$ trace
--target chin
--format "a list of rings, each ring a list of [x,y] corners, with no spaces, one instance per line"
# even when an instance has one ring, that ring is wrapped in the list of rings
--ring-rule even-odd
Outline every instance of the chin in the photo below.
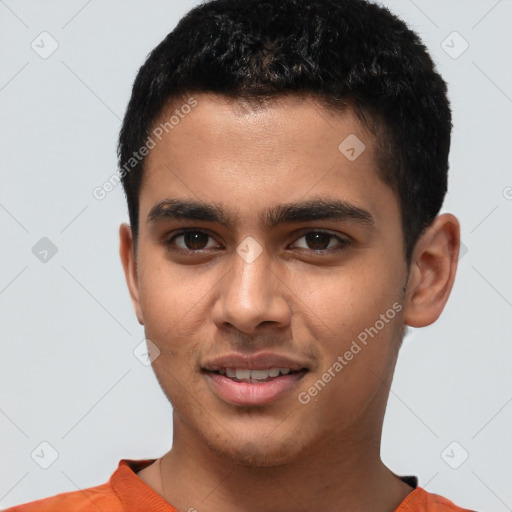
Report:
[[[286,440],[277,438],[270,439],[270,436],[264,433],[260,433],[250,437],[246,435],[241,434],[236,441],[232,437],[226,436],[219,436],[214,439],[210,438],[206,440],[210,449],[223,458],[227,459],[233,463],[247,467],[262,468],[274,467],[286,465],[292,463],[298,459],[303,451],[296,441],[291,439]]]

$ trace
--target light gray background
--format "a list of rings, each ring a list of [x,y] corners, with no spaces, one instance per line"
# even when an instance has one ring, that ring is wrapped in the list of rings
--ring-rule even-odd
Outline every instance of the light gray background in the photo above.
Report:
[[[0,219],[1,224],[0,323],[0,508],[105,482],[123,458],[153,458],[164,454],[171,442],[171,410],[152,373],[132,353],[145,336],[132,310],[118,255],[118,225],[128,217],[120,185],[99,202],[91,191],[116,172],[115,142],[135,74],[150,50],[174,27],[180,17],[198,2],[191,1],[40,1],[4,0],[0,2],[0,156],[1,160]],[[462,257],[454,290],[443,317],[433,326],[408,334],[401,353],[384,426],[383,459],[398,474],[417,474],[424,488],[447,496],[460,505],[483,511],[512,511],[512,381],[511,376],[512,262],[512,70],[512,0],[392,0],[383,2],[421,34],[449,85],[454,118],[450,187],[444,210],[458,215],[467,252]],[[59,251],[42,263],[31,250],[42,237],[48,237]],[[45,60],[31,48],[31,42],[48,52],[52,40],[38,34],[46,30],[58,43],[58,49]],[[46,470],[38,465],[51,462],[52,452],[45,440],[59,453],[54,463]]]

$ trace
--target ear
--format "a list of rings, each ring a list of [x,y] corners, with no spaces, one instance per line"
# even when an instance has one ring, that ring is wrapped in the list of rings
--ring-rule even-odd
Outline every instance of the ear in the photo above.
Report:
[[[444,308],[450,294],[454,281],[457,267],[460,244],[460,226],[458,221],[452,214],[444,214],[437,217],[421,236],[416,244],[412,256],[408,283],[406,290],[404,317],[405,324],[414,327],[423,327],[431,324],[437,320]]]
[[[124,223],[120,225],[119,233],[120,237],[120,255],[128,288],[136,314],[138,320],[141,325],[144,325],[143,315],[139,299],[139,287],[137,269],[137,263],[134,242],[131,228],[128,224]]]

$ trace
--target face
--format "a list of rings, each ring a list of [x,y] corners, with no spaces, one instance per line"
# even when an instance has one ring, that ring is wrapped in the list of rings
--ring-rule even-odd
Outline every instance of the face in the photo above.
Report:
[[[144,324],[146,336],[161,352],[152,363],[157,378],[173,406],[175,435],[188,436],[239,463],[265,466],[289,463],[308,453],[339,444],[340,439],[380,440],[380,429],[403,326],[403,289],[407,277],[398,200],[392,190],[378,176],[373,140],[350,110],[343,113],[328,112],[312,101],[288,96],[258,110],[242,107],[239,103],[213,95],[195,94],[196,105],[159,139],[147,158],[141,190],[137,266],[126,272],[139,321]],[[154,126],[169,119],[180,105],[174,104]],[[129,248],[129,229],[124,225],[121,244]]]

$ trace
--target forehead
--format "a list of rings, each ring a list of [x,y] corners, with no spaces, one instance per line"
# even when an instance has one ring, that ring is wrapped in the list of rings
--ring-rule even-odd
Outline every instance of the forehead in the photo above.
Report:
[[[272,205],[327,196],[370,210],[385,197],[390,201],[396,201],[388,186],[380,179],[376,163],[374,138],[363,126],[354,112],[349,108],[339,112],[325,108],[311,98],[295,96],[279,97],[264,105],[204,93],[191,95],[168,105],[152,128],[151,135],[155,143],[146,160],[141,193],[141,218],[156,203],[167,198],[193,199],[225,206],[227,210],[250,211],[261,217],[261,210]]]
[[[193,133],[197,136],[205,137],[206,133],[200,133],[195,130],[207,131],[212,137],[221,135],[220,125],[226,136],[223,145],[229,141],[229,135],[235,132],[239,136],[248,134],[255,143],[255,137],[261,137],[268,144],[272,143],[271,135],[278,130],[280,137],[274,141],[279,144],[288,139],[293,138],[298,142],[302,139],[308,139],[312,142],[319,137],[324,138],[329,132],[336,138],[341,137],[345,129],[358,134],[369,142],[374,138],[361,123],[353,108],[349,104],[340,106],[337,110],[311,95],[287,94],[265,99],[253,98],[234,98],[212,93],[199,93],[172,99],[167,105],[154,123],[152,131],[158,130],[167,143],[181,143],[182,139]],[[230,142],[239,145],[244,142],[237,137]],[[190,103],[194,103],[194,108],[188,108]],[[172,132],[173,136],[167,137]]]

